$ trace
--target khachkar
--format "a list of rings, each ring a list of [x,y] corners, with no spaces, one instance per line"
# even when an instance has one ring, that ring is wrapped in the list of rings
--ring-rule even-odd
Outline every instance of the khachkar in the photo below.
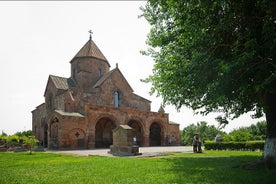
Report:
[[[130,126],[126,125],[118,125],[113,131],[113,145],[110,146],[110,153],[117,156],[128,156],[139,155],[142,153],[139,153],[139,146],[137,145],[133,135],[133,130]]]

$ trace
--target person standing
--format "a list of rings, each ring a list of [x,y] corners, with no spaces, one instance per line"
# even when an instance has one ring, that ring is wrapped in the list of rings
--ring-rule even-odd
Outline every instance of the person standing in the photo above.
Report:
[[[193,152],[196,153],[198,152],[198,144],[199,138],[198,133],[195,133],[193,139]]]
[[[172,141],[170,135],[168,138],[168,145],[172,145],[171,144]]]
[[[193,139],[193,152],[196,153],[202,153],[201,142],[200,137],[199,139],[199,134],[197,133],[195,133]]]
[[[137,140],[135,135],[133,138],[133,145],[137,145]]]

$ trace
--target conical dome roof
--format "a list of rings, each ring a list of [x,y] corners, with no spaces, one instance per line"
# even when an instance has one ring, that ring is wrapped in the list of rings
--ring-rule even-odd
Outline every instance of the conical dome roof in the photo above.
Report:
[[[78,52],[73,58],[71,61],[72,63],[74,60],[74,59],[82,57],[92,57],[97,58],[106,62],[110,66],[109,62],[108,61],[100,50],[97,46],[92,39],[89,39],[86,43]]]

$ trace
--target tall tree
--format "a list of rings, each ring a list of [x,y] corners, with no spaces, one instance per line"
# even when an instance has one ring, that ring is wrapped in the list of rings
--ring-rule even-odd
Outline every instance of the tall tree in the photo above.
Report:
[[[276,45],[276,19],[275,15],[276,9],[276,1],[270,0],[243,0],[239,1],[223,0],[218,1],[190,0],[159,0],[148,0],[147,4],[141,8],[143,12],[142,16],[149,22],[152,27],[147,39],[148,49],[144,54],[150,55],[155,61],[153,72],[145,81],[152,83],[152,93],[157,92],[157,95],[163,97],[164,104],[174,104],[178,109],[184,106],[190,107],[198,113],[207,114],[211,112],[219,112],[223,115],[217,119],[222,123],[227,123],[227,119],[234,119],[247,112],[254,111],[256,117],[260,117],[265,113],[267,124],[267,133],[264,157],[276,161],[276,65],[275,61]]]

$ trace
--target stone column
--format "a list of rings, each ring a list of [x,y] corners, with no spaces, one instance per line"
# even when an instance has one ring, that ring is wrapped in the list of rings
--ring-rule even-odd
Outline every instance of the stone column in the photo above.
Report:
[[[144,134],[143,137],[143,142],[144,142],[143,146],[150,146],[150,144],[149,133],[148,132]]]

